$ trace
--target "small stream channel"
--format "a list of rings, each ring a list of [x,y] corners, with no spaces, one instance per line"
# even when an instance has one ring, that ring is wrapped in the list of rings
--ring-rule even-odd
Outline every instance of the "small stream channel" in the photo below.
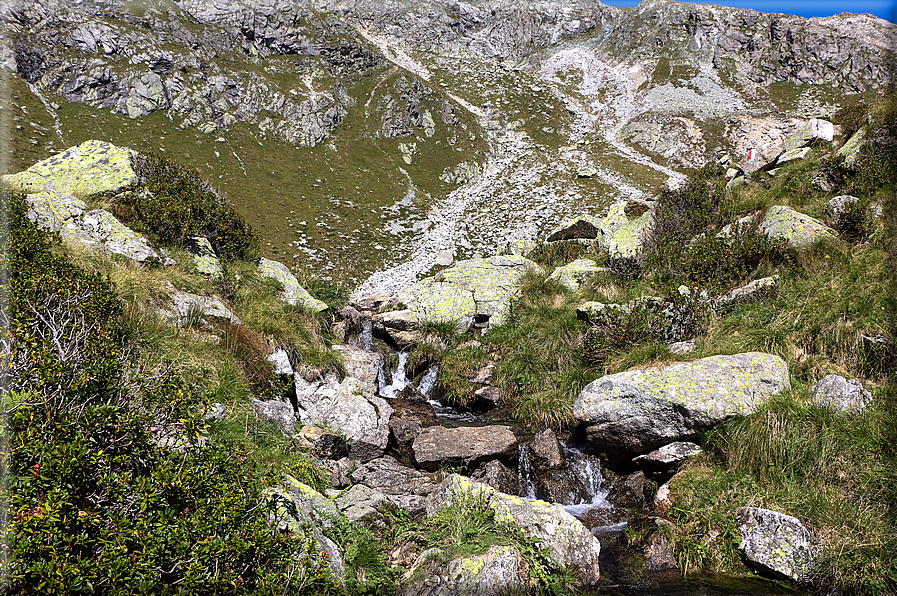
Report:
[[[722,574],[690,572],[686,577],[678,570],[653,571],[646,568],[643,559],[626,548],[623,537],[631,512],[617,509],[608,499],[613,487],[607,485],[601,470],[600,460],[589,452],[588,447],[572,444],[572,438],[560,441],[565,459],[568,482],[552,493],[551,501],[561,506],[584,524],[601,542],[600,567],[603,582],[597,593],[618,596],[803,596],[804,593],[777,582],[757,577],[744,577]],[[480,413],[460,410],[443,404],[433,398],[437,382],[438,365],[430,366],[416,381],[407,377],[406,367],[410,353],[405,350],[392,359],[396,367],[382,367],[378,380],[381,397],[392,399],[410,384],[423,394],[434,409],[441,424],[447,427],[474,427],[503,423],[516,433],[520,447],[518,466],[518,494],[528,498],[537,498],[540,494],[526,447],[533,435],[513,424],[492,420]],[[369,328],[352,342],[368,350],[374,349]]]

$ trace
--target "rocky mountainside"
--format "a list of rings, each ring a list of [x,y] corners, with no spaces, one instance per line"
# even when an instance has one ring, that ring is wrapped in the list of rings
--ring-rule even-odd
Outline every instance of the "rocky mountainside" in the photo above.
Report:
[[[810,19],[662,0],[645,0],[635,9],[619,9],[593,1],[439,3],[435,2],[185,0],[172,2],[83,2],[14,0],[3,4],[0,61],[9,95],[1,100],[14,151],[8,170],[17,171],[63,148],[95,138],[175,157],[211,178],[265,235],[267,254],[360,285],[359,295],[392,291],[427,273],[437,262],[488,254],[501,242],[531,239],[565,216],[585,212],[600,214],[614,201],[651,199],[660,185],[720,154],[773,153],[807,117],[826,116],[855,97],[874,93],[895,80],[897,26],[865,14]]]

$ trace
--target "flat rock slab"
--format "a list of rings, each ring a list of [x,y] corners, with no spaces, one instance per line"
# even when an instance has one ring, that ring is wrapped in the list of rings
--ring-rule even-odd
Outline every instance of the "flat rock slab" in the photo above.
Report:
[[[751,352],[742,354],[713,356],[690,362],[672,364],[664,367],[635,370],[604,376],[586,386],[574,404],[574,417],[586,425],[587,439],[597,451],[607,454],[621,451],[637,455],[672,442],[689,438],[698,430],[706,429],[727,419],[752,413],[771,396],[790,388],[788,365],[780,357],[763,353]]]
[[[766,215],[759,225],[760,230],[773,240],[781,240],[796,248],[807,248],[819,241],[825,239],[833,239],[837,237],[836,232],[816,219],[785,206],[773,206],[768,211]]]
[[[137,155],[132,149],[118,147],[104,141],[90,140],[42,161],[19,173],[1,177],[13,188],[29,192],[44,190],[53,190],[60,193],[68,193],[82,198],[101,193],[116,193],[137,184],[137,176],[131,166],[132,157]]]
[[[300,285],[297,279],[283,263],[261,258],[258,267],[259,275],[274,279],[280,283],[284,289],[283,300],[293,306],[299,305],[315,312],[320,312],[327,309],[327,305],[323,301],[316,299]]]
[[[449,428],[437,426],[423,429],[413,442],[412,447],[415,459],[420,468],[433,472],[443,466],[462,467],[473,470],[483,463],[496,459],[509,465],[516,460],[519,450],[516,436],[508,427],[500,426]]]
[[[798,519],[772,510],[749,507],[743,507],[736,510],[735,514],[742,540],[739,546],[749,566],[780,579],[789,579],[795,581],[805,581],[809,579],[813,570],[816,551],[809,532]]]
[[[541,547],[548,548],[553,559],[562,565],[572,566],[584,586],[596,585],[600,577],[599,566],[600,543],[585,526],[560,506],[552,503],[505,494],[485,485],[453,473],[440,484],[439,489],[427,498],[427,515],[433,516],[444,506],[457,502],[464,503],[476,503],[481,500],[495,511],[497,520],[507,520],[519,526],[527,537],[539,539]]]
[[[512,304],[519,296],[519,281],[529,271],[542,272],[536,263],[520,256],[495,256],[484,259],[474,259],[461,261],[431,277],[404,288],[396,295],[396,300],[404,305],[414,314],[413,321],[456,322],[459,331],[465,331],[476,324],[481,327],[493,327],[505,323]]]

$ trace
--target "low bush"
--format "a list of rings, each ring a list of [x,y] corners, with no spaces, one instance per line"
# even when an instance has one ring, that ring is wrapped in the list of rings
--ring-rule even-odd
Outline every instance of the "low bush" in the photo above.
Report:
[[[219,258],[226,260],[255,258],[259,250],[259,238],[234,207],[215,193],[211,186],[196,173],[172,161],[154,155],[142,154],[135,159],[133,166],[141,182],[141,187],[136,191],[122,195],[112,208],[116,215],[138,229],[151,233],[164,244],[186,245],[192,237],[200,236],[207,237]]]

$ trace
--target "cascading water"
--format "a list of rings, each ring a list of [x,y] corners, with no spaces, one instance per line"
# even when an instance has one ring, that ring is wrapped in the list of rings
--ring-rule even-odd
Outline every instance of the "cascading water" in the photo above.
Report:
[[[378,385],[380,388],[379,392],[382,397],[389,398],[395,398],[408,384],[408,380],[406,376],[405,369],[409,355],[409,352],[398,352],[398,363],[396,367],[392,372],[391,379],[388,380],[385,369],[382,366],[378,374]]]
[[[528,449],[522,448],[519,453],[518,460],[518,491],[522,497],[536,499],[536,490],[533,471],[528,456]]]
[[[349,344],[364,350],[367,351],[373,351],[373,345],[372,322],[368,320],[363,323],[362,331],[350,339]]]

